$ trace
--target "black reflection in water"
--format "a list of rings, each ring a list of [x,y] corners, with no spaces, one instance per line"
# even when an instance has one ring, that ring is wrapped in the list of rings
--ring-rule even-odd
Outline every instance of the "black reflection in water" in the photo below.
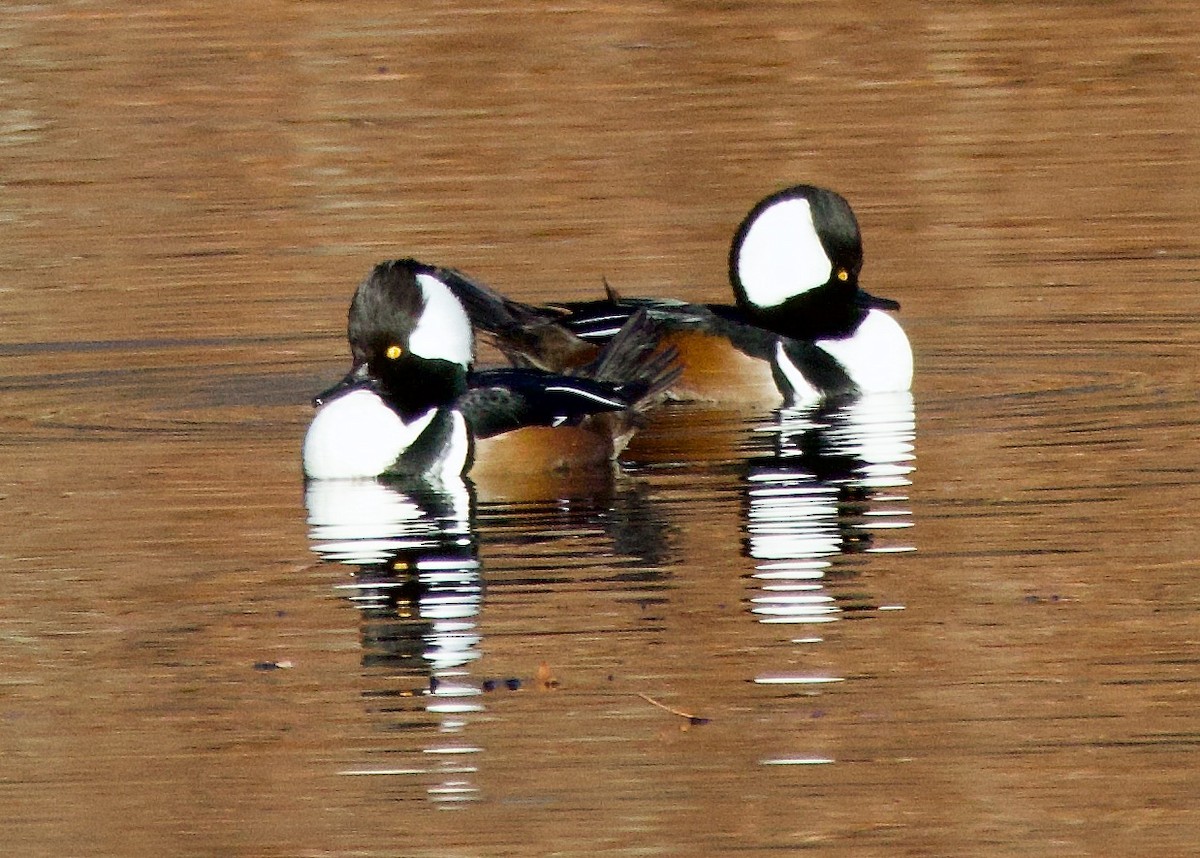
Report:
[[[869,595],[854,592],[851,585],[868,554],[914,550],[910,542],[895,539],[895,531],[912,526],[906,493],[914,459],[915,421],[911,393],[873,395],[811,409],[778,411],[775,423],[760,430],[770,445],[770,454],[749,459],[746,480],[745,552],[755,561],[755,591],[751,598],[753,614],[763,623],[820,624],[878,609]],[[890,530],[892,538],[881,537]]]
[[[475,797],[472,756],[479,751],[461,740],[471,714],[482,710],[479,685],[470,679],[469,666],[479,656],[477,618],[482,602],[483,588],[473,523],[474,498],[464,481],[434,487],[426,484],[392,485],[369,480],[313,482],[305,490],[313,551],[325,560],[357,566],[353,581],[339,588],[360,611],[364,701],[385,732],[419,737],[399,748],[375,746],[368,750],[374,762],[343,772],[348,775],[415,776],[424,780],[429,798],[440,801],[464,801]]]
[[[534,675],[481,678],[470,673],[483,645],[478,623],[483,604],[483,571],[478,547],[483,543],[504,588],[535,590],[568,585],[613,587],[642,602],[653,601],[662,587],[662,568],[672,533],[641,481],[627,476],[608,475],[554,497],[477,504],[473,486],[465,480],[442,486],[387,484],[371,480],[311,482],[305,491],[312,551],[326,561],[354,566],[353,579],[337,588],[359,611],[363,699],[376,732],[364,751],[366,761],[342,773],[351,776],[375,776],[399,798],[411,795],[414,783],[422,784],[424,795],[436,802],[463,802],[479,797],[474,775],[484,750],[468,741],[472,719],[483,712],[486,692],[495,687],[500,695],[528,687],[536,681]]]
[[[479,503],[479,522],[490,554],[515,560],[528,572],[527,581],[549,583],[580,579],[574,572],[589,562],[596,566],[601,579],[584,578],[594,583],[653,582],[663,579],[663,569],[673,557],[675,530],[645,483],[626,472],[593,482],[586,491],[574,491],[555,498]],[[538,554],[535,547],[567,538],[572,544],[550,554]]]

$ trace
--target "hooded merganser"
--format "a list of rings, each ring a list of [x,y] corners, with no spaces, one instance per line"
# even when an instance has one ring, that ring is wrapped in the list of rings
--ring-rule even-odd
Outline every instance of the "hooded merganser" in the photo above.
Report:
[[[721,401],[763,400],[776,403],[781,395],[792,405],[849,395],[908,390],[912,376],[912,352],[901,326],[883,310],[899,310],[898,302],[872,296],[858,285],[863,259],[861,237],[854,213],[845,199],[832,191],[809,185],[795,185],[768,196],[753,207],[734,234],[728,268],[737,305],[695,304],[669,299],[620,297],[609,288],[606,300],[555,304],[539,308],[508,301],[508,316],[520,315],[527,330],[535,318],[593,344],[607,342],[634,311],[645,310],[664,330],[663,340],[676,348],[685,372],[671,391],[676,398]],[[495,323],[497,314],[479,312],[488,302],[463,300],[477,325],[536,365],[542,365],[539,348],[529,348]]]
[[[407,258],[378,264],[356,291],[349,310],[348,329],[353,365],[346,377],[313,400],[318,407],[303,444],[303,467],[307,478],[415,477],[441,479],[464,474],[486,447],[495,449],[497,440],[518,441],[524,433],[525,449],[490,450],[487,456],[504,455],[504,468],[514,471],[593,465],[615,458],[632,433],[637,416],[657,399],[679,374],[671,352],[658,349],[657,325],[639,312],[590,361],[566,375],[518,366],[473,372],[474,346],[471,320],[446,281],[457,274]]]

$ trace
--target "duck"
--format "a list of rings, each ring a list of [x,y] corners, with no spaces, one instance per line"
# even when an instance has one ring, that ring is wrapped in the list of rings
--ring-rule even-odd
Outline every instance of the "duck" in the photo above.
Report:
[[[483,459],[506,472],[587,467],[613,462],[630,439],[645,411],[658,401],[679,374],[673,353],[659,347],[657,324],[645,312],[634,312],[618,334],[598,348],[563,330],[558,338],[584,352],[566,372],[552,372],[528,365],[475,369],[474,329],[465,307],[448,284],[460,276],[456,271],[405,258],[380,262],[358,286],[349,306],[347,332],[353,366],[341,380],[314,398],[315,411],[302,444],[302,467],[307,480],[393,478],[437,481],[461,477]]]
[[[845,198],[830,189],[799,183],[779,190],[758,201],[738,225],[731,243],[728,272],[735,304],[698,304],[670,298],[623,297],[605,283],[605,299],[529,306],[493,294],[484,299],[473,293],[464,300],[475,323],[513,357],[534,366],[554,367],[563,353],[516,337],[499,321],[521,317],[523,330],[535,329],[537,321],[594,345],[606,343],[635,312],[645,312],[662,327],[662,342],[675,350],[683,371],[671,389],[672,398],[720,403],[755,401],[797,406],[863,394],[909,390],[913,375],[913,354],[905,331],[889,312],[900,310],[899,302],[869,294],[859,283],[863,262],[862,238],[854,212]],[[482,284],[472,283],[473,292],[486,289]]]

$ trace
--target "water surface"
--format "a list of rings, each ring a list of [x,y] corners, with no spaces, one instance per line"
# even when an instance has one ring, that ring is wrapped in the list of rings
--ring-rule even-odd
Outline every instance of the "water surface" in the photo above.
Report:
[[[178,2],[136,9],[99,2],[11,5],[0,12],[0,253],[3,547],[0,551],[0,802],[8,850],[21,855],[760,855],[807,851],[848,855],[1192,855],[1200,832],[1197,622],[1197,210],[1200,122],[1194,109],[1200,14],[1177,4],[802,3],[565,5],[526,11],[447,3],[263,3],[255,14]],[[865,233],[867,289],[897,299],[918,360],[913,397],[821,413],[675,408],[656,415],[612,477],[461,487],[438,498],[389,489],[324,504],[301,486],[298,453],[312,395],[345,371],[344,312],[354,284],[380,259],[405,255],[462,268],[528,301],[595,296],[604,278],[625,292],[722,301],[731,230],[757,198],[796,180],[828,184],[851,199]]]

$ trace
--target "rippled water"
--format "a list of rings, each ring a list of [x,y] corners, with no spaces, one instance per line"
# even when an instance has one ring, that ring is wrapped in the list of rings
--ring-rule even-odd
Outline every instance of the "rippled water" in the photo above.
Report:
[[[514,10],[435,2],[264,4],[251,17],[233,7],[28,3],[0,8],[0,359],[3,546],[0,550],[0,815],[7,850],[20,855],[759,855],[806,851],[847,855],[1193,855],[1200,835],[1196,361],[1200,14],[1180,4],[627,3]],[[613,476],[463,485],[443,494],[363,485],[334,496],[301,485],[297,455],[312,395],[345,371],[344,312],[353,285],[379,259],[406,254],[462,268],[526,300],[595,296],[603,277],[625,292],[723,300],[730,231],[757,198],[795,180],[831,185],[852,200],[865,232],[867,289],[898,300],[918,359],[915,392],[816,413],[674,407],[656,415]]]

